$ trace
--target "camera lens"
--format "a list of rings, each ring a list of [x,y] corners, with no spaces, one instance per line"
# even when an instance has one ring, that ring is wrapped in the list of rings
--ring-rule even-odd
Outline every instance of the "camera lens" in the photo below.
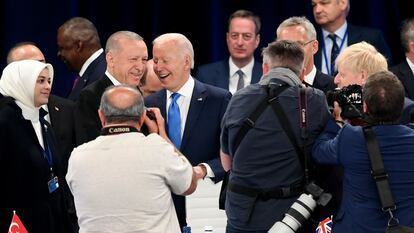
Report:
[[[303,223],[309,218],[317,203],[310,194],[302,194],[292,205],[285,215],[285,216],[282,220],[275,223],[269,231],[269,233],[293,233],[302,226]]]

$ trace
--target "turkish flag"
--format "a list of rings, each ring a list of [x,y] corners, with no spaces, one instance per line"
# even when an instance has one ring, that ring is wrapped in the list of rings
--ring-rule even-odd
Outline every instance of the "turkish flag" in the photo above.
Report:
[[[28,233],[28,232],[24,226],[20,219],[15,212],[14,212],[11,223],[8,233]]]

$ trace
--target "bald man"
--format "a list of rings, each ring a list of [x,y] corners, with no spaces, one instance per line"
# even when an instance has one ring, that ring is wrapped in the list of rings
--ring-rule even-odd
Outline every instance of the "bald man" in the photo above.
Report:
[[[99,137],[76,148],[72,154],[66,179],[75,198],[76,209],[79,217],[80,232],[92,231],[97,232],[163,232],[180,233],[179,224],[170,192],[180,195],[187,195],[193,193],[197,185],[197,178],[188,160],[171,145],[165,131],[164,122],[159,109],[151,109],[155,116],[156,124],[146,116],[143,97],[135,86],[121,85],[108,87],[103,94],[100,102],[99,115],[103,128]],[[139,131],[145,120],[150,132],[158,132],[145,136]],[[152,122],[153,127],[147,122]]]
[[[78,78],[74,82],[73,88],[68,98],[75,101],[77,100],[82,89],[88,85],[103,77],[106,67],[105,53],[104,52],[101,45],[99,36],[96,28],[92,22],[85,18],[80,17],[76,17],[70,19],[60,26],[57,32],[58,57],[67,65],[69,69],[74,71],[78,74]]]

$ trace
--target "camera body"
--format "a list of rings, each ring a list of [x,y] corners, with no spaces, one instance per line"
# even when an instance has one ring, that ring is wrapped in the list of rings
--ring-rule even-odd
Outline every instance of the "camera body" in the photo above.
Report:
[[[362,86],[354,84],[333,91],[328,91],[326,95],[328,104],[332,109],[334,105],[334,101],[338,102],[338,103],[342,110],[341,117],[345,119],[349,119],[362,118],[363,114]]]
[[[296,232],[310,216],[313,211],[318,204],[324,206],[329,202],[332,196],[328,193],[323,192],[323,189],[316,185],[315,183],[311,182],[305,188],[307,193],[303,193],[291,206],[289,210],[285,213],[285,217],[280,221],[276,222],[268,232],[271,233],[292,233]]]

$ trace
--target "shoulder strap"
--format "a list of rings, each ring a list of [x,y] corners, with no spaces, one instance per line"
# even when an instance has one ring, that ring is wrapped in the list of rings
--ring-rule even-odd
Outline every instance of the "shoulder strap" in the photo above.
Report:
[[[250,115],[249,117],[245,119],[241,128],[237,134],[236,137],[233,151],[236,151],[240,144],[243,139],[250,129],[254,127],[255,123],[259,117],[261,115],[268,105],[270,100],[275,98],[282,92],[289,87],[287,84],[280,84],[272,96],[266,96],[255,109]],[[267,93],[268,93],[268,89],[267,85],[262,87],[265,88]]]
[[[388,178],[388,174],[384,167],[382,158],[376,138],[371,127],[369,126],[363,128],[363,130],[366,141],[368,152],[371,164],[371,174],[375,181],[379,195],[382,206],[382,210],[385,212],[389,212],[395,210],[396,208],[389,185]]]
[[[277,98],[274,98],[268,101],[271,105],[273,110],[278,117],[280,122],[281,126],[284,130],[295,150],[301,164],[305,171],[305,182],[308,183],[308,167],[304,149],[305,149],[305,146],[301,147],[296,139],[294,132],[288,119],[284,111]],[[300,121],[301,133],[301,137],[307,137],[306,125],[307,121],[306,108],[306,88],[300,88],[301,92],[300,93],[300,115],[301,123]]]

